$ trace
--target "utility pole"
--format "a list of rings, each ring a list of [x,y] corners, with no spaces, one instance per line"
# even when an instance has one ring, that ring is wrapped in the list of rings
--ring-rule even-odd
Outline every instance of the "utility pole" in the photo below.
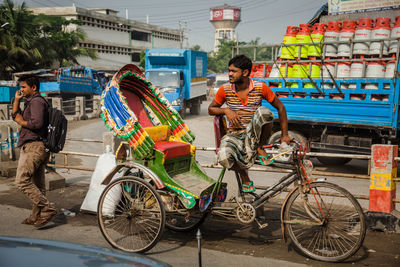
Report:
[[[180,43],[180,47],[182,50],[183,46],[183,38],[182,34],[183,36],[182,27],[181,21],[177,22],[179,23],[179,33],[180,39],[179,37],[180,41],[179,39]]]
[[[186,40],[186,48],[189,48],[188,37],[188,25],[186,21],[185,24],[185,33],[184,37]]]

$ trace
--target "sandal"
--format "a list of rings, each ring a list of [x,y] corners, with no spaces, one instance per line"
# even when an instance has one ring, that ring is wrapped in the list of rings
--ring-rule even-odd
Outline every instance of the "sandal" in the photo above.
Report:
[[[270,160],[270,156],[269,158],[270,155],[265,156],[259,155],[258,158],[260,162],[261,165],[266,166],[271,164],[275,161],[274,160]],[[267,161],[266,165],[263,160],[267,160]]]
[[[250,184],[246,185],[247,184],[242,184],[242,191],[245,193],[250,193],[255,191],[255,187],[254,186],[253,181],[251,181]]]
[[[57,211],[54,209],[49,209],[45,215],[42,215],[35,221],[33,225],[38,228],[45,226],[48,222],[52,220],[55,215],[56,217]]]
[[[27,218],[22,221],[21,220],[21,224],[31,225],[35,225],[34,224],[36,220],[34,220],[30,217]]]

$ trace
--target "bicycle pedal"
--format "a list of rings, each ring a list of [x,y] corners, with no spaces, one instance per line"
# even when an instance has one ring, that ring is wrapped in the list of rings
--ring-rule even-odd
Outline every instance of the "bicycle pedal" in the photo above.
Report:
[[[268,225],[268,223],[261,224],[257,219],[255,220],[260,230],[261,230],[267,227]]]

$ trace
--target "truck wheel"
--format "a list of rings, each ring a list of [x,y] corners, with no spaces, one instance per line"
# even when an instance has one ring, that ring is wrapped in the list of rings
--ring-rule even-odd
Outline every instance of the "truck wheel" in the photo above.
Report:
[[[186,108],[185,102],[182,106],[180,112],[179,110],[179,114],[183,120],[185,118]]]
[[[349,158],[341,158],[323,157],[317,157],[318,161],[319,161],[323,164],[329,166],[343,165],[351,161],[353,159]],[[330,151],[326,151],[324,152],[328,152]]]
[[[289,137],[301,143],[303,147],[304,146],[307,145],[307,139],[302,133],[295,131],[288,131]],[[279,141],[281,137],[281,131],[276,131],[278,132],[273,133],[268,140],[268,144],[273,144],[279,142]]]
[[[296,140],[296,141],[300,142],[302,146],[306,146],[307,144],[307,140],[302,133],[294,131],[288,131],[289,137]],[[268,144],[274,144],[279,142],[281,137],[281,131],[279,131],[272,134],[268,141]],[[287,162],[291,161],[292,155],[290,155],[286,154],[281,156],[275,158],[275,161],[278,162]]]
[[[190,113],[193,115],[198,115],[200,114],[201,106],[201,101],[198,99],[193,102],[192,103],[191,107],[190,108]]]

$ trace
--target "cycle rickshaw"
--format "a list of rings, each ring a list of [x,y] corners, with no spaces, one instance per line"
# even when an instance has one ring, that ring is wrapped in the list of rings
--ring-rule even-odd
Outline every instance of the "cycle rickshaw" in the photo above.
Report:
[[[192,145],[194,135],[175,110],[157,89],[148,81],[140,70],[134,65],[127,65],[117,72],[103,93],[101,99],[102,117],[107,127],[124,140],[115,155],[119,163],[106,177],[103,182],[106,186],[100,198],[98,206],[98,220],[101,231],[106,240],[114,247],[129,252],[143,252],[149,250],[159,241],[165,227],[177,231],[187,231],[197,228],[210,213],[235,218],[244,224],[256,223],[261,228],[267,226],[257,216],[257,209],[263,206],[268,200],[293,184],[294,186],[283,201],[281,212],[281,224],[284,237],[289,236],[293,243],[303,254],[314,259],[334,262],[346,259],[358,251],[364,240],[366,228],[363,212],[357,200],[346,190],[336,185],[311,177],[310,172],[311,162],[305,159],[305,153],[297,142],[280,157],[287,155],[290,160],[283,165],[293,171],[259,194],[246,194],[241,191],[241,185],[238,176],[239,194],[234,200],[235,204],[224,206],[227,194],[226,183],[223,183],[224,169],[216,180],[207,176],[195,160],[196,148]],[[217,116],[214,124],[216,131],[216,141],[224,134],[224,122]]]

